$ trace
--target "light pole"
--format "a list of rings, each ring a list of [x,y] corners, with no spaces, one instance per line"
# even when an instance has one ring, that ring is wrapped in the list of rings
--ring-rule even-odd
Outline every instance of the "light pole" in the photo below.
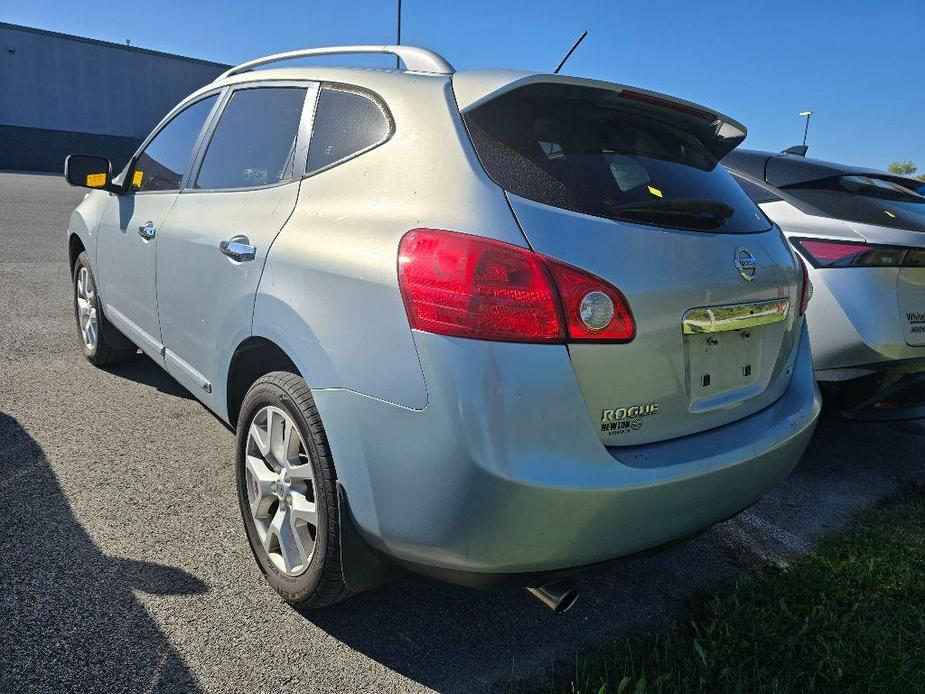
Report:
[[[812,111],[802,111],[799,115],[806,118],[803,139],[803,146],[805,149],[807,138],[808,130],[810,119],[813,113]]]

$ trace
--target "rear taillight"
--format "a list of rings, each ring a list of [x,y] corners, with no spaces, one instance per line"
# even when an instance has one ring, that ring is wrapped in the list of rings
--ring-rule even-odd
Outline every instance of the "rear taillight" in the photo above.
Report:
[[[797,254],[797,259],[800,265],[802,277],[801,289],[800,312],[800,317],[805,314],[813,294],[813,286],[808,273],[808,269],[804,260]]]
[[[848,242],[801,238],[795,238],[790,241],[816,268],[867,267],[899,267],[903,265],[909,249],[897,246],[876,245],[859,242]]]
[[[575,341],[593,341],[626,342],[632,340],[635,334],[635,325],[626,299],[617,288],[597,277],[568,265],[551,259],[545,260],[555,280],[562,303],[569,339]]]
[[[630,341],[636,331],[626,299],[615,287],[592,275],[518,246],[466,234],[440,230],[418,229],[407,232],[400,242],[398,264],[399,283],[411,328],[439,334],[478,339],[517,342]]]

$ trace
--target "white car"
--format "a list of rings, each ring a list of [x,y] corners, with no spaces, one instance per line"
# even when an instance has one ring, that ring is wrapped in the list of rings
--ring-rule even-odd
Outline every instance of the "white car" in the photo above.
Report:
[[[807,313],[816,377],[822,387],[827,409],[850,419],[907,419],[925,416],[925,200],[922,182],[886,172],[809,159],[795,154],[736,150],[722,160],[745,191],[782,230],[807,263],[815,294]]]

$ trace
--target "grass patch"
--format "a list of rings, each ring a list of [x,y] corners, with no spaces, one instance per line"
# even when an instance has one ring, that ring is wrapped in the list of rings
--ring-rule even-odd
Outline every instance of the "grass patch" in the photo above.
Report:
[[[813,554],[798,560],[785,569],[768,568],[697,602],[688,621],[675,621],[658,633],[635,637],[580,654],[567,672],[553,673],[552,682],[544,686],[515,685],[514,690],[577,694],[656,692],[925,692],[925,489],[919,489],[858,516],[848,529],[823,541]]]

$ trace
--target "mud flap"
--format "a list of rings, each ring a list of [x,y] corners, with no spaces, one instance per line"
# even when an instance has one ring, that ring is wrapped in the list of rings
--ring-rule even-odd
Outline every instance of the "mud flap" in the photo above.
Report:
[[[339,481],[337,485],[338,495],[341,565],[344,582],[353,593],[363,592],[386,582],[399,573],[400,569],[387,561],[362,538],[356,529],[345,491]]]

